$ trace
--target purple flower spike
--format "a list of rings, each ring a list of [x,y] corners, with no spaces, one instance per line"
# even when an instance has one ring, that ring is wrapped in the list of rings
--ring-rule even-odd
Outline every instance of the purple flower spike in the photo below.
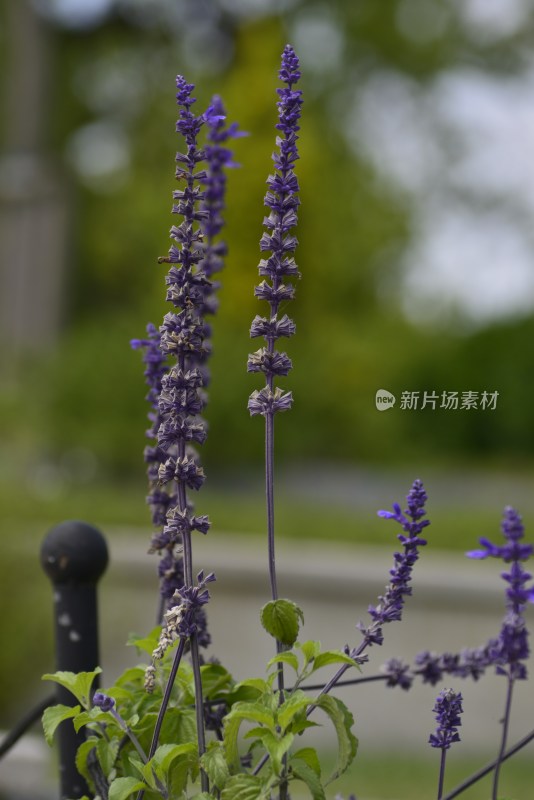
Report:
[[[435,713],[438,726],[434,734],[430,734],[429,741],[432,747],[444,750],[448,750],[453,743],[460,741],[460,737],[458,733],[458,729],[461,725],[461,720],[460,715],[463,711],[462,704],[462,695],[449,689],[441,692],[436,701],[433,711]]]
[[[505,507],[501,529],[506,542],[502,545],[497,545],[485,538],[478,540],[484,549],[471,551],[466,554],[469,558],[480,559],[491,557],[499,558],[511,566],[509,570],[500,574],[509,586],[506,590],[506,613],[498,639],[491,642],[490,653],[498,673],[508,676],[510,680],[527,678],[527,669],[524,663],[529,655],[528,633],[523,615],[527,602],[534,602],[534,586],[526,586],[533,576],[523,568],[522,564],[534,551],[534,545],[521,543],[524,533],[524,529],[521,518],[517,511],[511,507]]]
[[[378,515],[387,519],[394,519],[402,526],[404,533],[397,536],[404,548],[404,553],[394,553],[394,566],[390,571],[391,577],[384,596],[379,597],[379,604],[368,609],[373,621],[367,628],[360,622],[357,627],[363,634],[365,646],[375,644],[381,645],[383,641],[382,625],[389,622],[398,621],[402,618],[402,613],[405,597],[411,595],[412,591],[410,584],[413,567],[419,557],[418,548],[428,543],[418,535],[430,522],[421,518],[426,514],[424,506],[427,496],[421,481],[415,480],[407,497],[407,508],[403,514],[399,504],[393,504],[393,512],[379,511]]]
[[[275,350],[275,341],[282,336],[291,337],[295,331],[295,323],[286,315],[278,319],[279,304],[295,296],[293,284],[283,282],[285,277],[300,275],[293,256],[298,243],[292,231],[298,220],[297,211],[300,201],[298,196],[299,184],[293,166],[299,157],[297,146],[302,99],[302,92],[292,87],[300,78],[299,61],[292,47],[288,44],[283,51],[279,78],[287,86],[277,89],[278,122],[275,127],[280,133],[275,140],[279,150],[272,155],[276,172],[267,178],[268,189],[264,202],[270,213],[264,219],[265,230],[260,241],[260,251],[266,255],[259,262],[259,274],[267,279],[255,288],[255,295],[269,303],[270,311],[268,317],[256,316],[251,327],[250,337],[264,337],[267,346],[249,356],[247,368],[249,372],[264,372],[269,398],[255,391],[251,397],[248,406],[251,414],[272,414],[289,408],[291,394],[287,393],[283,402],[273,396],[275,377],[287,375],[292,365],[288,356]]]

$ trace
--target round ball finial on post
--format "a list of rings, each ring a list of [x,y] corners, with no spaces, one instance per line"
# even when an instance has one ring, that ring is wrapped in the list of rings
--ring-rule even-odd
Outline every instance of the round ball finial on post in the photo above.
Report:
[[[57,671],[83,672],[92,671],[99,665],[97,595],[96,587],[107,566],[109,559],[108,548],[104,537],[98,529],[82,521],[66,521],[52,528],[43,541],[41,552],[41,565],[53,584],[54,602],[56,666]],[[75,759],[78,747],[84,740],[83,733],[76,734],[70,719],[59,726],[58,733],[61,791],[61,798],[79,798],[88,792],[85,782],[76,768]],[[57,703],[73,705],[74,699],[68,690],[58,685],[56,689]]]
[[[105,538],[99,530],[85,522],[77,521],[65,521],[52,528],[44,539],[41,550],[41,563],[45,572],[54,584],[62,584],[70,582],[96,584],[105,571],[109,560],[109,554]]]

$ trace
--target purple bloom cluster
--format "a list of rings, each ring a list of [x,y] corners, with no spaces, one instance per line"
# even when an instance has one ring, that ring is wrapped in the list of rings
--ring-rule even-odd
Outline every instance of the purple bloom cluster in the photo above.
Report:
[[[467,552],[467,556],[476,559],[491,557],[499,558],[511,566],[509,572],[502,572],[501,577],[509,584],[506,593],[506,604],[507,610],[498,638],[491,643],[491,654],[498,673],[508,676],[511,680],[527,678],[527,669],[524,662],[529,655],[528,633],[523,615],[527,602],[534,602],[534,586],[525,586],[533,576],[523,569],[522,562],[534,553],[534,546],[520,542],[524,535],[524,529],[521,518],[517,511],[511,507],[505,507],[501,529],[506,542],[502,545],[496,545],[484,537],[478,540],[484,549]]]
[[[203,208],[208,214],[201,223],[205,239],[205,253],[201,268],[209,278],[224,267],[224,256],[228,253],[225,242],[214,242],[225,224],[222,214],[225,207],[226,181],[226,169],[237,166],[233,159],[233,151],[226,146],[228,140],[244,136],[244,132],[239,131],[237,123],[226,126],[226,113],[220,96],[214,96],[210,107],[205,114],[208,142],[204,148],[207,164],[207,174],[204,181],[205,193]]]
[[[173,606],[166,614],[167,626],[171,617],[174,621],[174,630],[177,635],[183,638],[188,638],[199,630],[199,619],[203,619],[200,613],[209,601],[210,597],[207,585],[215,580],[215,575],[211,573],[205,577],[202,571],[197,574],[197,586],[183,586],[175,592]]]
[[[204,314],[216,311],[215,287],[209,276],[223,268],[226,245],[215,240],[223,226],[222,216],[226,183],[224,168],[232,165],[232,152],[223,144],[238,135],[236,124],[226,128],[224,109],[220,98],[214,98],[212,104],[203,115],[197,116],[192,112],[194,86],[178,75],[176,96],[180,110],[176,129],[185,138],[186,152],[177,154],[176,178],[184,185],[173,193],[173,212],[183,217],[182,223],[171,228],[172,243],[168,256],[158,261],[171,264],[166,280],[167,298],[177,311],[166,314],[159,332],[153,325],[147,326],[148,338],[131,342],[134,348],[144,348],[145,378],[149,387],[150,427],[146,434],[156,442],[145,449],[145,459],[148,463],[149,493],[147,501],[151,509],[154,528],[150,551],[163,553],[158,569],[163,611],[183,584],[186,578],[180,547],[184,536],[195,530],[206,533],[209,528],[208,516],[194,516],[186,492],[186,488],[198,490],[204,481],[204,475],[191,444],[202,444],[206,437],[205,425],[199,416],[206,402],[205,386],[209,380],[205,362],[210,349],[205,339],[211,332],[204,319]],[[198,144],[198,136],[203,126],[207,129],[208,144],[202,150]],[[199,636],[199,644],[209,644],[209,636],[205,630]],[[199,163],[206,161],[206,169],[199,169]],[[175,363],[169,367],[171,356]]]
[[[416,656],[413,667],[399,659],[393,658],[385,662],[381,667],[381,671],[386,677],[386,686],[391,687],[399,686],[406,690],[410,689],[416,678],[421,678],[423,682],[433,686],[441,682],[445,674],[460,678],[471,678],[476,681],[483,675],[488,667],[494,664],[494,650],[496,640],[490,640],[486,645],[476,648],[465,648],[459,653],[447,653],[439,654],[428,651],[423,651]]]
[[[435,732],[429,736],[429,742],[432,747],[446,750],[450,748],[451,744],[460,741],[460,737],[458,733],[458,729],[461,725],[461,720],[460,715],[463,711],[462,704],[462,697],[461,693],[457,693],[450,689],[442,691],[437,698],[433,710],[435,714],[438,726]]]
[[[260,239],[260,250],[267,255],[259,262],[259,274],[265,278],[255,289],[255,296],[268,302],[270,309],[269,318],[256,316],[252,323],[250,337],[263,337],[267,345],[249,356],[247,366],[248,372],[263,372],[267,383],[263,389],[253,392],[247,405],[251,415],[271,416],[276,412],[290,409],[292,402],[292,393],[274,389],[274,377],[287,375],[292,366],[290,358],[284,353],[275,350],[275,341],[282,336],[291,337],[295,331],[295,324],[285,315],[279,319],[278,312],[281,303],[293,298],[295,289],[293,284],[284,281],[287,277],[300,276],[293,256],[297,245],[297,239],[291,232],[297,223],[297,211],[300,201],[298,196],[299,184],[293,165],[299,157],[297,147],[302,100],[301,91],[293,88],[300,78],[298,58],[290,45],[285,46],[278,78],[287,86],[277,89],[279,118],[276,128],[282,134],[275,139],[279,150],[272,155],[276,172],[267,178],[268,189],[264,202],[270,213],[264,220],[265,231]]]
[[[404,532],[397,535],[404,548],[403,552],[394,554],[395,565],[390,571],[391,578],[384,596],[379,597],[379,603],[375,606],[369,606],[368,610],[373,622],[368,626],[359,623],[357,627],[363,634],[365,646],[375,644],[381,645],[383,641],[382,624],[401,620],[405,597],[411,595],[412,591],[410,584],[413,567],[419,557],[418,548],[428,543],[420,535],[424,528],[431,523],[423,518],[426,514],[425,505],[427,498],[422,482],[416,479],[407,497],[407,508],[402,512],[399,504],[393,504],[393,512],[379,510],[378,515],[387,519],[393,519],[402,526]]]
[[[108,712],[113,710],[115,706],[115,700],[111,697],[101,692],[96,692],[93,697],[92,700],[94,706],[100,708],[103,712]]]

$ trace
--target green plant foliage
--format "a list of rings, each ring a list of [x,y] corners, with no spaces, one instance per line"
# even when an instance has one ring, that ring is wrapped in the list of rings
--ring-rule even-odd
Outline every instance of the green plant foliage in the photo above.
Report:
[[[268,633],[283,644],[291,647],[297,639],[300,627],[300,623],[304,623],[304,616],[302,611],[296,604],[289,600],[283,599],[271,601],[264,606],[261,613],[261,624]]]
[[[103,671],[98,667],[93,671],[76,673],[65,671],[58,671],[52,674],[48,673],[42,676],[42,680],[48,680],[57,683],[70,691],[77,699],[83,708],[90,709],[90,698],[91,690],[95,677]]]

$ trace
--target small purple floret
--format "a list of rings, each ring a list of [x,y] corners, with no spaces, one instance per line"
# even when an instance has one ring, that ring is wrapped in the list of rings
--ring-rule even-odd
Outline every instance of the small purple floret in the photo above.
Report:
[[[438,726],[434,734],[430,734],[429,741],[432,747],[446,750],[450,748],[451,744],[460,741],[460,737],[458,733],[458,729],[461,725],[461,719],[460,715],[463,711],[462,704],[462,694],[449,689],[441,692],[436,701],[433,711],[435,713]]]

